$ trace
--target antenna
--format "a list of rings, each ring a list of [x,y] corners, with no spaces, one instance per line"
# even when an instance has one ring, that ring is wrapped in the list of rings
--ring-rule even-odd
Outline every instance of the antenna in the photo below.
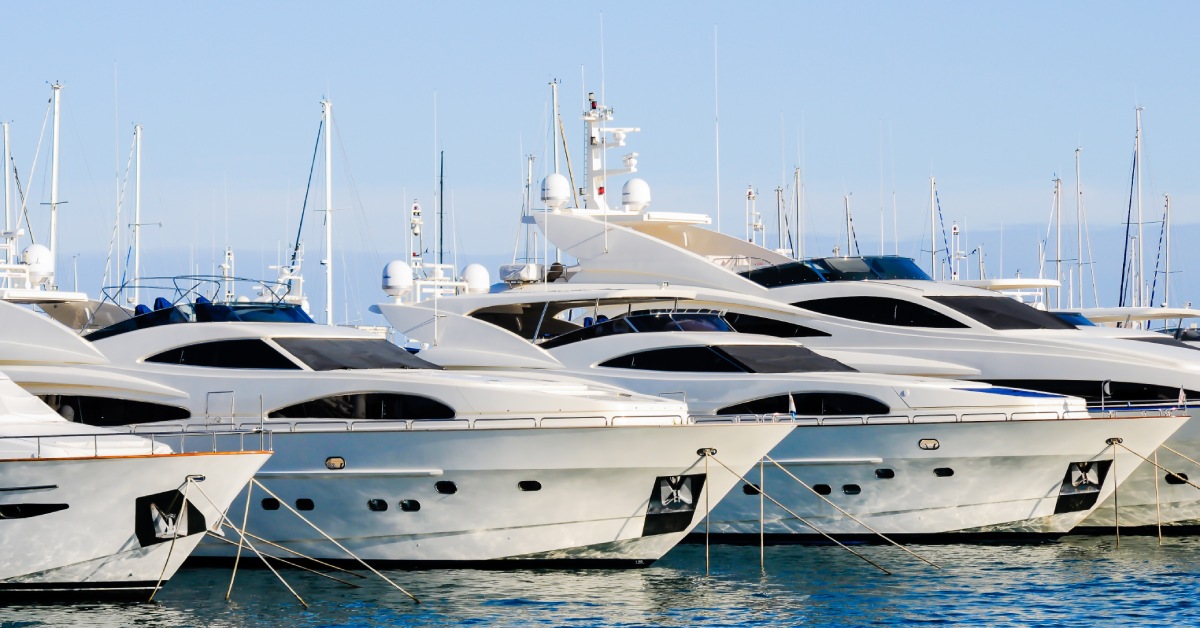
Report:
[[[60,129],[60,94],[62,87],[61,83],[55,82],[52,86],[53,114],[52,157],[50,215],[50,233],[49,244],[52,267],[52,271],[57,268],[57,214],[59,201],[58,196]],[[54,281],[52,273],[51,280],[52,286]]]
[[[333,325],[333,271],[332,230],[332,166],[331,161],[332,147],[331,138],[332,106],[330,100],[322,100],[323,123],[326,130],[324,138],[325,166],[325,214],[326,258],[321,262],[325,268],[326,290],[325,316],[327,325]]]
[[[713,37],[714,115],[715,151],[716,209],[715,207],[716,219],[716,231],[721,233],[720,187],[720,164],[719,135],[719,103],[717,49],[717,26],[714,24]]]

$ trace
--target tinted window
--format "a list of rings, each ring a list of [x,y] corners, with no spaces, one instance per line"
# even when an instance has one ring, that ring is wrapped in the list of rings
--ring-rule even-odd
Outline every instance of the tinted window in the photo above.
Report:
[[[931,296],[929,299],[947,306],[968,316],[991,328],[1003,330],[1020,329],[1075,329],[1075,325],[1047,312],[1039,310],[1010,298],[1001,296]]]
[[[299,369],[299,367],[261,339],[242,339],[209,342],[172,349],[147,358],[146,362],[153,362],[193,366],[214,367],[240,369]]]
[[[719,350],[734,359],[750,372],[761,373],[837,372],[854,371],[856,370],[836,360],[822,356],[805,347],[797,345],[722,345]]]
[[[1077,327],[1084,326],[1096,326],[1094,322],[1087,318],[1082,313],[1076,312],[1054,312],[1053,315],[1066,322]]]
[[[815,393],[795,393],[791,395],[793,405],[789,405],[788,395],[778,395],[745,402],[725,407],[717,411],[718,415],[737,414],[789,414],[795,407],[795,413],[800,416],[863,415],[885,415],[890,413],[890,406],[871,398],[854,394],[817,392]]]
[[[636,333],[637,330],[628,323],[625,318],[619,318],[591,325],[547,340],[540,345],[543,348],[547,349],[575,342],[604,336],[628,333]]]
[[[303,338],[274,338],[273,340],[313,370],[321,371],[343,369],[409,368],[440,368],[383,339]]]
[[[384,393],[361,393],[359,394],[338,395],[315,399],[272,411],[267,415],[271,418],[287,418],[291,419],[312,418],[405,420],[412,419],[449,419],[455,416],[454,410],[439,401],[422,396]]]
[[[1166,336],[1160,338],[1156,337],[1142,337],[1126,338],[1130,340],[1161,345],[1193,350],[1200,350],[1200,347],[1186,343],[1180,340]]]
[[[804,262],[790,262],[761,268],[739,273],[740,275],[765,287],[774,287],[819,282],[823,281],[821,276]]]
[[[178,407],[147,402],[87,396],[70,396],[48,395],[40,398],[67,420],[98,426],[117,426],[162,421],[183,420],[190,417],[189,411]]]
[[[726,313],[723,317],[728,324],[737,332],[788,338],[803,337],[816,337],[829,336],[830,334],[792,323],[741,313]]]
[[[692,372],[745,372],[744,368],[727,357],[709,347],[675,347],[634,353],[609,360],[599,365],[603,367],[661,371]]]
[[[912,327],[947,328],[963,328],[967,326],[949,317],[923,306],[903,300],[882,297],[854,296],[810,300],[794,303],[795,306],[821,313],[863,322],[885,325]]]
[[[1083,397],[1090,404],[1100,404],[1104,382],[1092,380],[982,380],[988,383],[998,386],[1040,391],[1063,395]],[[1103,394],[1104,403],[1151,401],[1156,402],[1177,402],[1181,389],[1177,387],[1132,382],[1107,381],[1108,392]],[[1183,390],[1189,400],[1200,399],[1200,392],[1193,390]]]
[[[215,304],[206,301],[202,301],[192,304],[183,304],[152,310],[110,325],[85,336],[90,342],[132,331],[166,325],[196,322],[227,322],[231,321],[258,322],[313,323],[312,319],[298,306],[282,304],[226,303]]]

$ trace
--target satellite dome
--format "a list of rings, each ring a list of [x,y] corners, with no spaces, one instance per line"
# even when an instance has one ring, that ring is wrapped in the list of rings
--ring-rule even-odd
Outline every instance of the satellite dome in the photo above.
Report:
[[[412,270],[404,261],[395,260],[386,264],[383,270],[381,287],[386,294],[392,297],[398,298],[403,296],[411,290],[413,283]]]
[[[543,180],[542,189],[542,200],[548,208],[556,210],[564,208],[570,199],[571,194],[570,183],[565,176],[557,173],[551,173]]]
[[[462,272],[462,279],[467,285],[467,293],[472,294],[487,293],[490,289],[490,275],[487,269],[482,265],[477,263],[473,263],[466,266]]]
[[[640,178],[633,178],[626,182],[622,189],[622,206],[627,211],[637,212],[642,210],[649,206],[651,199],[650,189],[648,183],[644,180]]]
[[[22,263],[28,267],[31,282],[36,285],[40,285],[48,283],[54,275],[54,256],[46,246],[38,244],[31,244],[22,251],[21,258]]]

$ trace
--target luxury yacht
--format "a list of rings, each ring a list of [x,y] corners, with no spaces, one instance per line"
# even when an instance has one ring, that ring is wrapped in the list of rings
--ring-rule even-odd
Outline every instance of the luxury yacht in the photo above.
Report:
[[[752,315],[680,308],[679,301],[697,301],[698,291],[655,286],[628,286],[609,289],[561,284],[538,284],[439,299],[415,304],[385,303],[376,307],[400,333],[422,345],[419,355],[447,367],[558,369],[573,375],[643,393],[687,401],[689,411],[702,423],[775,423],[793,426],[792,434],[769,454],[785,471],[771,463],[750,474],[755,478],[721,503],[708,519],[710,529],[732,541],[762,532],[779,541],[794,541],[820,534],[869,537],[875,531],[916,540],[963,536],[1061,535],[1079,523],[1143,461],[1125,449],[1114,451],[1114,438],[1133,451],[1152,452],[1187,419],[1167,412],[1089,415],[1083,399],[961,381],[861,373],[784,337],[736,332],[734,324],[769,332],[770,322]],[[761,511],[760,485],[793,513],[769,505]],[[536,344],[518,334],[536,328]]]
[[[636,152],[625,157],[624,168],[606,170],[605,149],[623,145],[631,129],[606,126],[613,111],[593,101],[584,116],[589,142],[581,200],[569,208],[574,186],[556,172],[543,183],[544,211],[530,211],[527,222],[538,225],[550,248],[570,262],[566,266],[548,257],[502,268],[500,277],[510,284],[559,283],[588,286],[649,285],[739,294],[743,302],[695,300],[680,303],[680,307],[711,309],[765,319],[757,328],[800,340],[809,348],[863,371],[946,377],[1084,398],[1092,409],[1103,412],[1132,407],[1149,411],[1184,405],[1193,416],[1200,410],[1200,360],[1192,348],[1164,335],[1131,329],[1081,328],[990,291],[934,282],[910,260],[896,257],[839,257],[798,261],[759,244],[710,230],[710,219],[703,214],[650,211],[649,185],[637,178],[624,183],[619,207],[609,206],[608,176],[636,172]],[[1187,526],[1200,525],[1200,493],[1175,476],[1144,464],[1119,497],[1122,525],[1149,528],[1159,523]],[[1199,423],[1183,426],[1165,445],[1192,458],[1200,451]],[[1108,530],[1114,520],[1111,499],[1081,525]],[[1161,464],[1182,475],[1200,473],[1174,454],[1161,456]],[[529,339],[543,332],[529,327],[521,332]],[[752,331],[754,326],[730,321],[737,330]]]
[[[63,414],[87,425],[127,425],[137,433],[159,435],[216,429],[268,434],[276,454],[256,476],[272,493],[253,492],[248,531],[314,559],[345,560],[346,555],[291,512],[296,511],[360,557],[384,565],[501,567],[570,564],[640,568],[653,562],[685,536],[738,480],[791,430],[785,425],[710,425],[692,421],[683,402],[652,398],[551,373],[447,372],[370,332],[314,324],[298,306],[281,303],[215,303],[193,295],[194,302],[166,303],[80,337],[45,317],[42,324],[55,327],[64,343],[84,343],[107,359],[104,364],[8,364],[12,378]],[[215,541],[198,547],[197,556],[227,558],[237,547]],[[10,317],[37,317],[32,312],[0,302],[0,324]],[[243,518],[244,497],[230,511],[232,521]]]
[[[68,421],[0,374],[0,519],[5,520],[0,535],[0,596],[16,600],[98,598],[148,599],[171,577],[209,531],[220,535],[223,513],[271,453],[254,449],[214,452],[210,435],[191,434],[169,440],[179,451],[164,442]],[[252,437],[245,444],[256,447],[260,440]]]

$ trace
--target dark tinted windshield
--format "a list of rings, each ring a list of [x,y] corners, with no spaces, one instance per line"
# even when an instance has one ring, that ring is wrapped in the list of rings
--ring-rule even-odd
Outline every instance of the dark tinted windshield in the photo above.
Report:
[[[864,322],[885,325],[911,327],[946,328],[966,328],[966,325],[941,313],[918,304],[903,300],[883,297],[857,296],[849,296],[810,300],[794,303],[794,306],[833,316]]]
[[[415,356],[406,350],[383,339],[307,338],[274,338],[275,342],[312,369],[319,371],[343,369],[377,369],[381,368],[436,369],[440,367]]]
[[[724,345],[719,349],[739,363],[745,366],[749,372],[762,373],[838,372],[855,371],[855,369],[836,360],[822,356],[805,347],[797,345]]]
[[[1077,312],[1053,312],[1052,314],[1061,320],[1077,327],[1084,326],[1095,326],[1097,325],[1081,313]]]
[[[771,287],[828,281],[895,280],[914,280],[931,281],[930,277],[919,268],[912,259],[898,256],[865,256],[861,257],[842,257],[818,258],[766,267],[740,273],[741,275],[766,287]]]
[[[991,328],[1002,330],[1031,329],[1075,329],[1074,325],[1052,314],[1034,308],[1010,298],[1002,296],[931,296],[929,299],[947,306],[970,317]]]
[[[672,312],[668,313],[639,313],[612,319],[602,316],[594,323],[585,322],[585,327],[547,340],[539,346],[547,349],[579,341],[615,334],[689,331],[734,332],[733,328],[717,314],[709,313],[687,313]]]
[[[90,342],[137,330],[167,325],[197,322],[262,322],[311,323],[315,322],[298,306],[286,304],[226,303],[197,302],[193,304],[184,304],[152,310],[103,328],[84,336]]]

